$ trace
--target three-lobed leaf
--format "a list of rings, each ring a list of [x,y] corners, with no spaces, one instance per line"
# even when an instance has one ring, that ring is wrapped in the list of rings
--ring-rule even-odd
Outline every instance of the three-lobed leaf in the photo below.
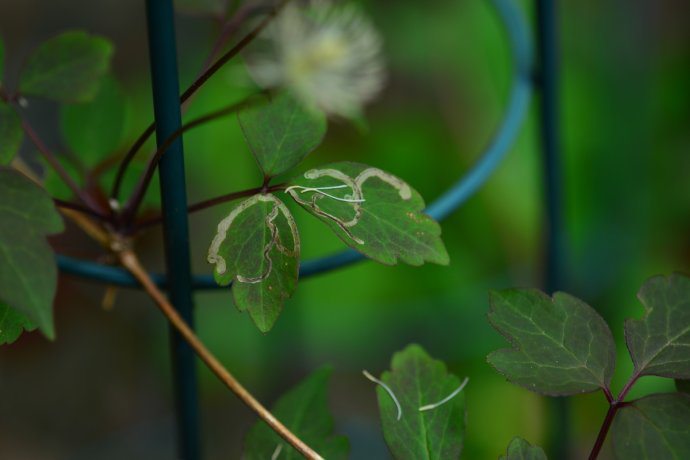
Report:
[[[43,43],[31,54],[22,71],[19,86],[19,90],[22,94],[40,96],[62,102],[85,102],[93,98],[96,94],[102,77],[108,71],[113,50],[113,44],[104,38],[81,31],[69,31],[50,39]]]
[[[346,437],[333,435],[333,419],[328,410],[327,395],[327,388],[331,370],[326,367],[315,372],[281,397],[272,408],[271,413],[297,436],[319,453],[322,457],[330,460],[346,459],[350,450],[349,443]],[[258,421],[252,428],[245,439],[244,457],[248,460],[264,460],[274,458],[286,460],[296,460],[304,458],[292,447],[288,444],[262,421]]]
[[[393,356],[391,370],[383,373],[381,380],[388,385],[399,401],[402,413],[398,421],[398,409],[390,395],[380,385],[376,390],[385,440],[394,457],[399,460],[436,459],[456,459],[460,457],[464,441],[465,419],[465,403],[463,391],[456,394],[449,400],[430,410],[420,411],[424,406],[435,405],[452,395],[461,387],[461,380],[448,372],[444,363],[433,359],[419,345],[411,345]]]
[[[112,77],[105,77],[93,100],[85,103],[63,106],[61,113],[61,126],[64,139],[71,150],[75,153],[86,167],[93,167],[107,155],[112,153],[119,147],[122,140],[127,107],[124,93],[118,82]]]
[[[233,282],[232,290],[235,303],[240,311],[248,310],[257,327],[263,332],[269,331],[277,319],[285,302],[293,293],[296,287],[299,271],[300,245],[299,235],[293,217],[283,202],[271,194],[258,194],[236,205],[227,217],[219,223],[216,235],[210,246],[208,254],[209,263],[215,264],[214,276],[218,284],[227,285]]]
[[[533,446],[527,441],[519,437],[515,437],[510,443],[507,449],[506,455],[501,456],[499,460],[547,460],[546,454],[541,447]]]
[[[346,244],[370,258],[391,266],[399,260],[417,267],[427,261],[445,265],[450,261],[441,237],[440,225],[422,212],[425,206],[420,194],[402,180],[382,170],[357,163],[341,162],[310,170],[290,181],[288,190],[293,199],[309,212],[327,224]]]
[[[24,330],[29,331],[33,330],[36,328],[25,316],[0,301],[0,345],[14,343]]]
[[[673,274],[669,277],[659,276],[647,280],[638,293],[638,297],[645,308],[645,316],[639,320],[626,320],[625,329],[626,342],[634,363],[635,372],[639,375],[656,375],[669,378],[690,379],[690,279],[680,274]]]
[[[622,407],[615,418],[612,429],[613,442],[616,458],[623,460],[650,459],[690,459],[690,395],[679,393],[669,393],[667,394],[656,394],[640,399]]]
[[[46,239],[46,235],[57,233],[63,229],[62,220],[48,194],[38,186],[15,170],[0,167],[0,249],[0,302],[16,310],[23,315],[32,323],[38,326],[45,335],[50,338],[54,337],[52,306],[57,280],[57,270],[53,252]]]
[[[248,105],[238,113],[238,118],[245,137],[261,169],[265,175],[271,177],[288,171],[298,164],[321,143],[325,135],[327,127],[326,119],[323,113],[307,109],[287,92],[283,92],[269,97],[263,96],[256,96],[260,103]]]
[[[6,165],[10,163],[19,150],[23,138],[23,134],[20,117],[8,104],[6,104],[0,100],[0,165]]]
[[[509,289],[490,293],[489,323],[512,344],[513,348],[499,350],[488,355],[488,361],[510,381],[538,393],[555,396],[570,395],[594,391],[600,388],[608,388],[615,365],[615,344],[609,327],[597,312],[585,303],[569,294],[558,292],[552,298],[535,289]]]

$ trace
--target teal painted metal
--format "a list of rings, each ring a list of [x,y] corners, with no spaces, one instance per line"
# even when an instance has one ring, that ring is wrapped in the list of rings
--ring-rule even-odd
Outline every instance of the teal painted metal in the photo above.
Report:
[[[168,283],[166,287],[171,302],[189,325],[193,328],[193,301],[189,241],[184,161],[182,140],[178,139],[170,147],[161,161],[159,167],[164,237],[164,244]],[[153,99],[156,125],[156,138],[159,146],[181,127],[181,116],[174,16],[172,0],[146,0],[146,6]],[[171,349],[177,409],[179,456],[186,460],[196,460],[200,458],[200,432],[196,367],[196,357],[192,349],[175,330],[171,328]]]
[[[491,0],[505,29],[511,49],[513,65],[513,75],[509,99],[503,120],[492,141],[475,166],[462,178],[427,208],[426,212],[436,219],[443,220],[473,196],[492,174],[510,149],[526,116],[532,93],[533,59],[533,48],[526,22],[520,10],[509,0]],[[58,255],[58,263],[62,272],[123,287],[138,287],[137,283],[129,273],[122,269],[74,259]],[[336,254],[313,260],[304,261],[301,265],[300,278],[308,277],[337,269],[364,259],[360,254],[352,250],[347,250]],[[210,274],[193,277],[193,289],[215,289],[226,288],[218,286]],[[153,274],[153,279],[164,288],[168,283],[165,275]]]

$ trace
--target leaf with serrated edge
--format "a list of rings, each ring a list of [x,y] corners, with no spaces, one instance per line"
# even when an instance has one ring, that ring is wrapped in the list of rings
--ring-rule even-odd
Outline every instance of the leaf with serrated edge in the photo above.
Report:
[[[491,308],[488,315],[490,324],[513,345],[513,349],[504,349],[491,353],[487,360],[511,382],[538,393],[555,396],[563,396],[589,392],[609,386],[615,364],[615,344],[609,327],[597,312],[585,303],[569,294],[558,292],[552,298],[535,289],[510,289],[501,291],[493,291],[490,295]]]
[[[18,114],[7,104],[0,101],[0,165],[6,165],[10,163],[19,150],[23,137],[23,133],[20,119]]]
[[[272,408],[271,413],[298,437],[320,454],[324,458],[330,460],[347,459],[350,448],[347,438],[333,434],[333,419],[328,410],[327,389],[331,372],[330,368],[322,368],[312,374],[282,396]],[[247,460],[265,460],[275,458],[282,460],[296,460],[304,458],[293,447],[288,444],[262,421],[258,421],[248,433],[245,441],[243,458]]]
[[[113,45],[104,38],[81,31],[69,31],[44,42],[31,54],[23,69],[20,80],[19,89],[22,94],[40,96],[63,102],[86,102],[94,97],[98,89],[101,77],[108,71],[113,50]]]
[[[382,170],[358,163],[342,162],[313,169],[289,182],[288,191],[294,200],[309,212],[327,224],[346,244],[370,258],[385,264],[394,265],[399,259],[408,264],[418,266],[427,261],[443,265],[448,264],[449,258],[441,237],[440,225],[422,212],[426,205],[419,193],[402,180]]]
[[[96,165],[108,155],[112,153],[120,146],[122,139],[127,107],[124,92],[115,78],[108,76],[103,81],[94,99],[86,103],[63,106],[61,112],[61,126],[64,139],[72,152],[76,153],[81,163],[90,168]]]
[[[515,437],[509,444],[506,455],[500,457],[500,460],[547,460],[546,455],[541,447],[533,446],[525,440],[519,437]]]
[[[288,171],[298,164],[321,143],[325,135],[327,127],[326,119],[323,113],[306,108],[286,92],[270,97],[260,96],[256,98],[260,103],[249,105],[238,113],[238,118],[245,137],[260,167],[266,176],[271,177]]]
[[[667,277],[659,276],[647,280],[638,293],[638,297],[644,306],[646,314],[642,320],[626,320],[625,329],[626,342],[634,363],[635,372],[639,375],[655,375],[671,378],[690,379],[690,279],[680,274],[673,274]]]
[[[0,303],[0,345],[14,343],[24,330],[31,331],[36,328],[25,316],[1,302]]]
[[[46,240],[46,235],[57,233],[63,230],[62,220],[48,194],[34,183],[13,169],[0,167],[0,249],[0,301],[24,315],[33,323],[37,325],[48,338],[54,338],[52,306],[57,280],[57,270],[52,249]]]
[[[461,385],[460,379],[447,371],[445,364],[432,358],[418,345],[413,344],[393,356],[391,370],[383,373],[381,379],[397,397],[402,410],[402,417],[398,421],[398,409],[388,392],[381,385],[377,389],[377,396],[385,440],[389,448],[397,460],[438,459],[456,459],[460,457],[464,441],[465,419],[465,408],[464,391],[460,392],[448,401],[430,410],[420,411],[422,407],[439,403],[455,392]]]
[[[619,409],[612,427],[612,437],[616,458],[623,460],[652,459],[690,459],[690,395],[678,393],[668,394],[655,394],[636,401]]]
[[[293,293],[296,287],[299,271],[300,241],[295,221],[283,202],[271,194],[257,194],[238,204],[227,217],[219,223],[216,235],[210,246],[208,254],[208,263],[215,264],[214,275],[217,283],[224,286],[233,283],[232,290],[235,303],[240,311],[248,310],[257,327],[263,332],[269,331],[277,319],[285,302]]]

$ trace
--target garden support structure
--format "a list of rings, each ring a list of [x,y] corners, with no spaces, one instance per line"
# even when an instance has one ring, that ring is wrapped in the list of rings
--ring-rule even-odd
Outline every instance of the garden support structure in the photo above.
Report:
[[[504,116],[492,140],[475,165],[440,197],[430,204],[426,212],[436,220],[443,220],[475,194],[493,173],[513,145],[528,111],[536,81],[541,91],[541,107],[540,120],[545,184],[544,195],[547,229],[545,272],[545,287],[549,292],[561,287],[563,273],[560,171],[558,146],[557,47],[554,0],[537,0],[537,32],[540,66],[535,68],[533,56],[534,49],[527,24],[522,13],[512,0],[490,0],[507,34],[512,58],[513,70],[510,93]],[[183,153],[181,137],[169,150],[160,162],[160,175],[165,235],[167,274],[151,274],[152,279],[161,287],[167,289],[172,302],[189,324],[193,323],[193,290],[220,289],[211,275],[192,276],[190,270]],[[180,108],[172,0],[146,0],[151,64],[157,135],[159,143],[180,126]],[[172,344],[177,402],[180,457],[186,460],[200,459],[199,423],[195,361],[190,349],[173,333]],[[124,269],[58,255],[58,264],[62,272],[122,287],[138,287],[136,280]],[[365,258],[351,249],[336,254],[303,262],[300,269],[300,279],[337,269]],[[564,404],[555,410],[559,428],[552,433],[551,458],[565,458],[567,442],[564,425],[567,420]]]

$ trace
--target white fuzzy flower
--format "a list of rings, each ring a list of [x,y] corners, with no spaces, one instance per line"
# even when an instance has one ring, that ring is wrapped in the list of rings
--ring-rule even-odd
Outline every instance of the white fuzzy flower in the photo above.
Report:
[[[384,68],[381,55],[381,39],[372,25],[355,5],[338,6],[322,1],[312,1],[308,8],[301,8],[293,3],[288,4],[266,31],[262,41],[246,57],[250,73],[257,83],[264,88],[286,87],[307,106],[318,108],[329,114],[345,117],[357,117],[365,103],[371,100],[383,88]]]

